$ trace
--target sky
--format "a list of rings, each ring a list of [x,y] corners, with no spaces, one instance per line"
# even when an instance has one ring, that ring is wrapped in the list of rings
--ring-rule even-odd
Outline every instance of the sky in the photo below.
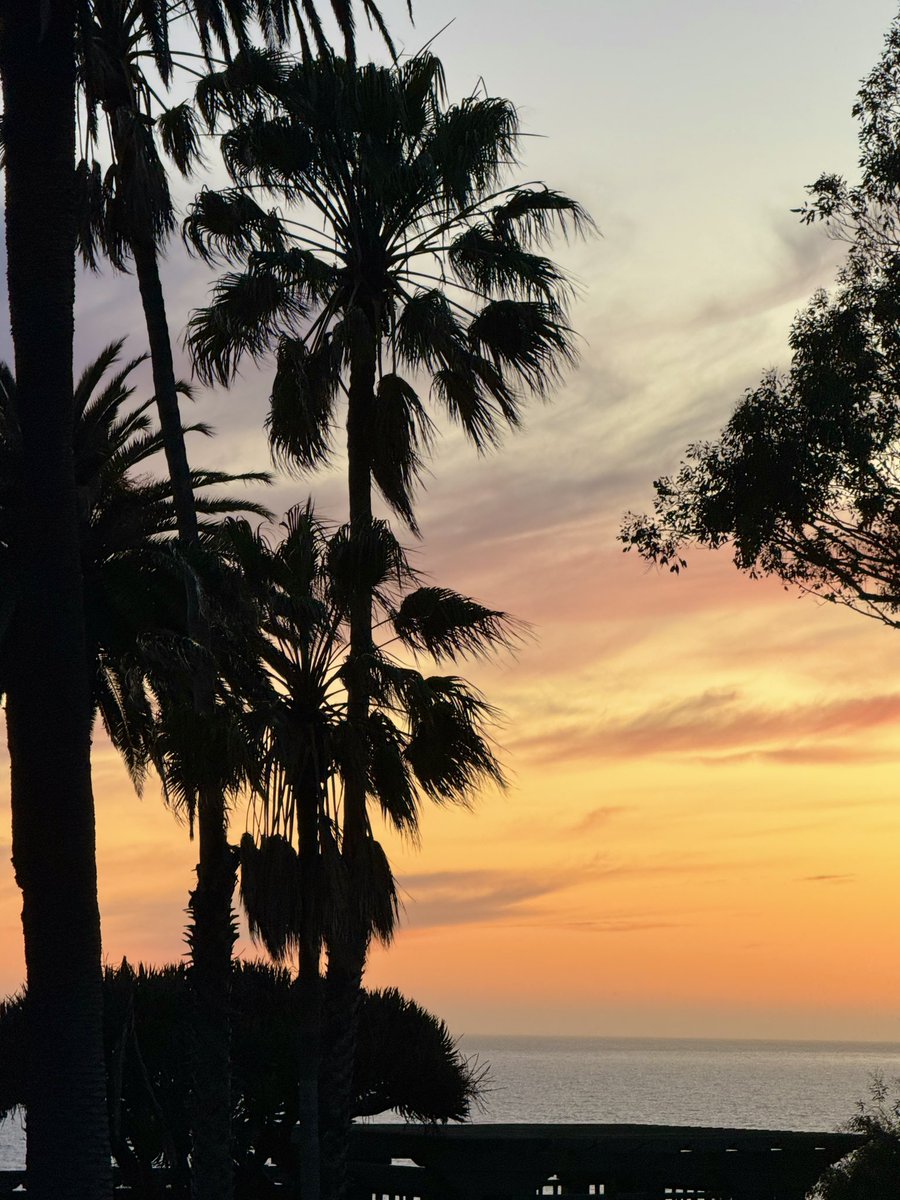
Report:
[[[897,0],[828,0],[555,0],[417,0],[412,30],[398,0],[384,0],[398,42],[413,51],[453,20],[435,42],[456,97],[478,86],[516,101],[526,132],[520,178],[541,180],[578,198],[595,217],[602,236],[556,250],[580,286],[572,317],[581,339],[581,366],[497,453],[480,458],[451,431],[439,442],[419,509],[423,536],[414,559],[432,578],[530,623],[533,633],[514,659],[479,664],[467,672],[505,715],[497,736],[511,785],[480,797],[472,810],[426,810],[420,848],[389,840],[405,903],[404,925],[392,948],[373,952],[368,982],[397,986],[447,1019],[455,1034],[513,1033],[900,1040],[900,958],[894,948],[900,908],[900,635],[875,622],[738,574],[726,553],[694,555],[679,578],[648,568],[615,541],[622,513],[650,505],[653,480],[674,469],[687,443],[713,435],[764,369],[786,365],[790,320],[812,292],[832,279],[841,248],[791,213],[821,171],[854,172],[857,130],[850,112],[858,82],[876,61]],[[114,754],[98,733],[94,763],[104,947],[108,960],[170,961],[184,954],[184,910],[197,850],[150,787],[136,799]],[[195,412],[218,430],[197,460],[228,469],[266,469],[267,372],[248,369],[229,391],[199,392]],[[134,279],[104,274],[78,283],[78,364],[125,331],[135,353],[144,341]],[[22,978],[19,901],[9,865],[8,795],[0,819],[0,989],[13,989]],[[173,242],[164,270],[172,323],[179,336],[210,277]],[[321,512],[339,519],[345,503],[338,471],[307,479],[279,477],[264,499],[278,513],[312,493]],[[236,811],[231,831],[237,841],[246,817]]]

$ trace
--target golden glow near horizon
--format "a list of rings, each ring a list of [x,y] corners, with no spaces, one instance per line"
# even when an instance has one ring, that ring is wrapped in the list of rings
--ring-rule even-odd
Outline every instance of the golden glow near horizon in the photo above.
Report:
[[[726,553],[695,556],[681,578],[651,571],[614,542],[621,513],[650,503],[652,480],[674,467],[686,443],[714,434],[744,389],[766,368],[786,361],[789,320],[815,288],[829,283],[841,249],[791,216],[807,184],[825,169],[853,171],[856,130],[849,113],[858,79],[875,63],[896,2],[865,0],[850,19],[840,0],[755,4],[620,2],[418,0],[416,46],[456,15],[438,44],[456,95],[484,76],[490,89],[520,103],[524,125],[548,138],[526,140],[523,178],[542,178],[585,201],[601,227],[603,239],[561,250],[582,285],[573,321],[584,338],[582,365],[549,407],[534,405],[524,434],[508,439],[498,455],[479,459],[452,436],[440,443],[421,508],[424,538],[415,560],[431,577],[530,621],[536,635],[511,662],[481,663],[467,672],[506,713],[498,737],[510,775],[509,790],[483,796],[473,811],[426,811],[421,849],[390,842],[407,907],[395,946],[374,952],[368,982],[396,985],[447,1018],[454,1032],[900,1039],[900,966],[892,949],[900,911],[900,632],[736,573]],[[100,879],[106,956],[162,961],[179,957],[195,850],[151,787],[137,801],[119,764],[100,738],[95,759]],[[202,452],[214,466],[263,468],[266,380],[248,369],[232,392],[201,396],[196,411],[221,431]],[[128,326],[143,343],[132,278],[84,279],[79,296],[80,360]],[[18,896],[8,867],[0,877],[0,988],[14,988],[22,977]],[[313,492],[323,514],[341,516],[343,485],[337,473],[323,479],[280,479],[264,499],[277,512]],[[173,326],[182,325],[209,277],[173,245],[167,268]],[[8,850],[8,812],[0,820],[0,839]]]

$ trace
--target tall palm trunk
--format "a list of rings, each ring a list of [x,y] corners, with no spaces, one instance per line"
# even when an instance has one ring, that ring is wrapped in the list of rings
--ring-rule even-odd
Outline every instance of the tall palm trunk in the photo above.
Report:
[[[298,999],[299,1050],[297,1102],[298,1129],[296,1143],[299,1159],[299,1195],[302,1200],[319,1200],[321,1192],[321,1161],[319,1131],[319,1073],[321,1049],[321,980],[319,967],[320,947],[319,939],[306,937],[301,945],[298,975],[295,985]]]
[[[233,948],[237,935],[231,907],[236,875],[236,852],[227,841],[227,819],[221,795],[200,795],[198,804],[199,860],[197,870],[198,882],[189,902],[191,921],[187,936],[191,960],[189,974],[193,1003],[193,1046],[191,1117],[191,1192],[194,1200],[225,1200],[233,1194],[234,1181],[230,1139],[231,1123],[231,1034],[230,1005]]]
[[[231,913],[236,877],[236,857],[228,842],[226,806],[222,795],[211,790],[198,798],[199,857],[196,886],[190,901],[191,985],[194,999],[195,1031],[192,1079],[192,1195],[195,1200],[230,1200],[233,1190],[231,1135],[230,999],[235,931]],[[180,543],[189,550],[199,543],[197,513],[182,426],[164,296],[159,273],[157,249],[151,238],[132,238],[131,248],[140,290],[150,349],[156,402],[175,507]],[[210,630],[192,582],[186,583],[189,635],[207,650],[210,646]],[[210,719],[214,705],[214,683],[208,670],[195,679],[195,706],[199,721]]]
[[[346,936],[330,943],[326,981],[327,1051],[322,1080],[323,1178],[325,1200],[343,1200],[347,1187],[349,1139],[352,1116],[352,1089],[361,987],[370,934],[362,913],[365,898],[351,896]],[[347,424],[349,500],[351,540],[364,538],[372,524],[371,448],[372,444],[377,353],[376,319],[358,314],[352,349]],[[355,589],[350,606],[350,659],[347,677],[347,713],[350,729],[356,731],[356,745],[363,747],[370,704],[368,659],[373,647],[373,598],[369,589]],[[354,861],[366,852],[367,825],[366,804],[368,769],[365,752],[352,754],[345,770],[343,800],[343,855],[347,865],[351,889],[360,872],[354,871]]]
[[[194,546],[198,540],[198,523],[190,470],[182,427],[170,335],[164,296],[159,271],[157,248],[151,238],[131,240],[132,255],[140,291],[150,350],[156,405],[160,423],[168,471],[172,486],[179,536],[184,545]]]
[[[296,1146],[299,1154],[299,1200],[319,1200],[321,1192],[321,1160],[319,1136],[319,1076],[322,1028],[320,959],[322,941],[320,911],[321,905],[317,890],[319,789],[314,778],[311,787],[301,791],[299,854],[302,892],[301,905],[303,927],[296,984],[299,1014],[299,1046],[297,1108],[298,1126]]]
[[[74,166],[75,138],[74,1],[39,4],[5,0],[0,7],[0,70],[3,79],[9,303],[15,352],[17,417],[21,429],[24,507],[13,547],[18,570],[16,611],[6,644],[7,732],[11,760],[13,861],[22,896],[28,993],[27,1162],[29,1197],[39,1200],[108,1200],[112,1190],[102,1033],[101,952],[90,763],[90,699],[72,446],[75,225]]]

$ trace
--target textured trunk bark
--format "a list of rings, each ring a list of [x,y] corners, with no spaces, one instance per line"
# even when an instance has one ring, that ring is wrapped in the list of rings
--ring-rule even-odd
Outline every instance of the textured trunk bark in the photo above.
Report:
[[[191,1193],[194,1200],[225,1200],[233,1194],[234,1176],[230,1139],[232,1106],[230,1061],[231,1043],[230,1001],[232,974],[232,957],[236,934],[231,905],[235,886],[237,859],[235,850],[228,844],[225,809],[220,796],[200,797],[198,808],[199,847],[198,882],[188,904],[191,920],[187,935],[191,963],[189,976],[192,990],[194,1029],[191,1111],[192,1116]]]
[[[183,434],[166,308],[159,272],[157,250],[152,241],[134,240],[130,243],[139,286],[149,343],[156,404],[161,428],[168,471],[171,482],[180,538],[187,545],[195,545],[198,540],[198,524],[189,463]]]
[[[193,1073],[192,1168],[192,1195],[195,1200],[229,1200],[233,1192],[233,1166],[231,1148],[230,995],[233,945],[232,902],[235,878],[234,855],[228,843],[226,806],[222,795],[207,795],[200,798],[198,883],[190,905],[193,926],[188,937],[192,950],[191,978],[197,1024]],[[156,402],[174,500],[180,541],[185,548],[194,548],[199,540],[197,513],[181,420],[170,336],[156,248],[152,241],[135,238],[130,242],[149,341]],[[211,633],[194,586],[187,582],[188,629],[195,641],[208,648]],[[196,680],[195,698],[198,720],[210,719],[214,706],[212,678],[204,677]]]
[[[323,1191],[325,1200],[343,1200],[347,1190],[353,1073],[355,1058],[360,989],[368,947],[368,928],[353,916],[354,899],[351,895],[347,936],[338,943],[330,943],[325,998],[327,1017],[327,1061],[323,1064],[321,1113],[322,1117]],[[377,355],[376,320],[359,321],[352,350],[347,425],[349,501],[351,537],[364,535],[372,523],[371,447],[372,443]],[[347,686],[347,712],[350,725],[362,731],[368,719],[370,699],[367,670],[354,667],[372,651],[373,599],[369,591],[361,589],[352,598],[350,609],[350,668]],[[367,764],[362,756],[355,755],[345,771],[343,805],[343,851],[352,885],[355,874],[353,864],[368,835],[366,808]]]
[[[36,1200],[105,1200],[113,1195],[102,1037],[102,1003],[93,798],[90,771],[90,684],[84,631],[83,598],[73,460],[72,370],[75,240],[74,157],[75,144],[74,1],[56,0],[41,4],[4,0],[0,6],[0,72],[3,81],[8,279],[23,457],[23,515],[13,545],[20,591],[6,650],[7,732],[11,758],[13,861],[22,895],[27,981],[27,1193]]]
[[[321,1164],[319,1130],[319,1076],[321,1032],[321,981],[319,971],[319,945],[313,942],[301,948],[300,965],[296,985],[298,998],[299,1048],[297,1107],[298,1127],[294,1144],[298,1153],[299,1200],[320,1200],[321,1188]]]
[[[298,1125],[294,1143],[299,1156],[298,1188],[300,1200],[321,1200],[321,1168],[319,1114],[319,1076],[321,1049],[321,986],[320,963],[322,943],[321,904],[318,894],[319,832],[321,789],[313,758],[297,781],[297,794],[300,800],[298,856],[301,868],[303,929],[296,982],[300,1039],[299,1044],[297,1107]],[[304,737],[302,728],[297,736]]]
[[[324,1022],[322,1071],[320,1077],[320,1126],[322,1169],[322,1194],[325,1200],[343,1200],[348,1186],[350,1129],[352,1122],[352,1090],[355,1064],[360,997],[367,947],[367,938],[348,938],[340,944],[330,944],[324,995]]]

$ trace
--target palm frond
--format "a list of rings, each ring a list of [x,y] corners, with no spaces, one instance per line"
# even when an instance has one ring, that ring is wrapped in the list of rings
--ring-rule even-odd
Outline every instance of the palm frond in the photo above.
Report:
[[[185,243],[208,264],[220,259],[230,260],[246,258],[256,248],[279,249],[285,244],[286,232],[278,216],[261,208],[247,193],[237,189],[227,189],[219,192],[203,188],[190,207],[182,228]]]
[[[448,213],[467,208],[494,190],[515,160],[519,131],[518,115],[514,105],[506,99],[471,97],[441,113],[428,140],[427,148],[436,176],[434,194],[437,211]]]
[[[220,117],[226,116],[235,122],[247,118],[280,94],[283,88],[287,70],[287,60],[283,52],[270,46],[263,48],[248,45],[230,60],[222,70],[209,72],[197,82],[194,100],[209,132],[213,132]]]
[[[505,612],[488,608],[468,597],[444,588],[427,585],[405,595],[392,618],[393,627],[405,645],[415,652],[428,654],[437,660],[446,659],[455,660],[461,657],[490,653],[499,648],[510,650],[520,643],[523,627]]]
[[[491,208],[490,222],[499,237],[508,238],[512,232],[527,245],[545,244],[557,229],[567,237],[571,235],[586,236],[596,231],[595,223],[583,206],[568,196],[544,186],[512,189],[505,200]]]
[[[367,725],[369,793],[379,806],[383,816],[397,831],[417,841],[419,826],[419,806],[415,781],[405,754],[406,737],[383,711],[370,712]]]
[[[284,837],[276,835],[263,836],[258,845],[249,833],[244,833],[240,843],[240,898],[248,919],[249,932],[254,942],[260,942],[276,962],[283,962],[298,950],[303,931],[303,889],[301,877],[302,866],[296,851]]]
[[[395,373],[385,373],[380,377],[376,391],[374,421],[374,442],[372,450],[372,472],[374,480],[386,501],[414,533],[418,532],[412,504],[414,487],[420,475],[433,435],[433,425],[418,395],[408,382]]]
[[[307,303],[272,272],[257,269],[239,273],[228,273],[217,282],[210,307],[193,313],[188,324],[186,340],[199,376],[205,382],[229,383],[236,372],[241,359],[248,354],[254,359],[260,359],[280,334],[290,331],[307,311]]]
[[[268,189],[281,189],[290,195],[298,177],[302,179],[314,161],[316,150],[315,143],[309,130],[289,117],[261,114],[253,116],[224,133],[220,142],[221,153],[232,178],[240,184],[254,176]]]
[[[309,470],[326,463],[330,455],[332,436],[332,414],[340,380],[342,348],[338,338],[328,335],[311,351],[302,339],[281,337],[277,353],[277,367],[270,398],[270,411],[267,421],[270,444],[276,461]]]
[[[477,788],[485,784],[504,785],[502,768],[486,737],[485,726],[496,719],[496,712],[475,690],[457,677],[429,677],[409,693],[411,734],[405,753],[419,785],[430,798],[437,801],[468,804]]]
[[[517,298],[556,301],[568,291],[569,285],[564,272],[550,259],[524,250],[517,240],[496,236],[489,224],[482,222],[470,227],[457,236],[448,250],[448,260],[457,277],[467,286],[480,293],[488,295],[504,294]]]
[[[388,585],[400,586],[411,574],[408,562],[401,546],[385,521],[374,518],[368,526],[354,529],[349,524],[340,527],[329,539],[327,550],[327,565],[331,596],[346,611],[352,599],[362,589],[371,594]]]
[[[479,361],[474,358],[456,368],[445,368],[435,371],[432,381],[432,389],[446,409],[451,419],[458,423],[477,450],[482,452],[498,444],[501,434],[501,421],[511,428],[518,427],[520,398],[507,387],[503,375],[488,363]]]
[[[351,902],[356,911],[353,927],[365,929],[385,945],[390,944],[395,932],[400,910],[400,903],[396,883],[386,854],[380,843],[371,837],[363,839],[348,867],[349,882],[352,889]]]
[[[487,304],[469,325],[469,338],[474,347],[488,356],[500,372],[509,371],[522,380],[532,392],[543,395],[559,377],[563,367],[577,362],[571,329],[562,316],[558,306],[541,301],[502,299]]]
[[[457,318],[447,297],[438,288],[418,291],[407,301],[396,323],[396,345],[398,353],[411,368],[433,371],[455,365],[468,351],[465,328]]]
[[[195,108],[186,101],[161,112],[157,118],[157,126],[160,132],[163,149],[175,164],[181,175],[188,179],[203,160],[202,147]]]

